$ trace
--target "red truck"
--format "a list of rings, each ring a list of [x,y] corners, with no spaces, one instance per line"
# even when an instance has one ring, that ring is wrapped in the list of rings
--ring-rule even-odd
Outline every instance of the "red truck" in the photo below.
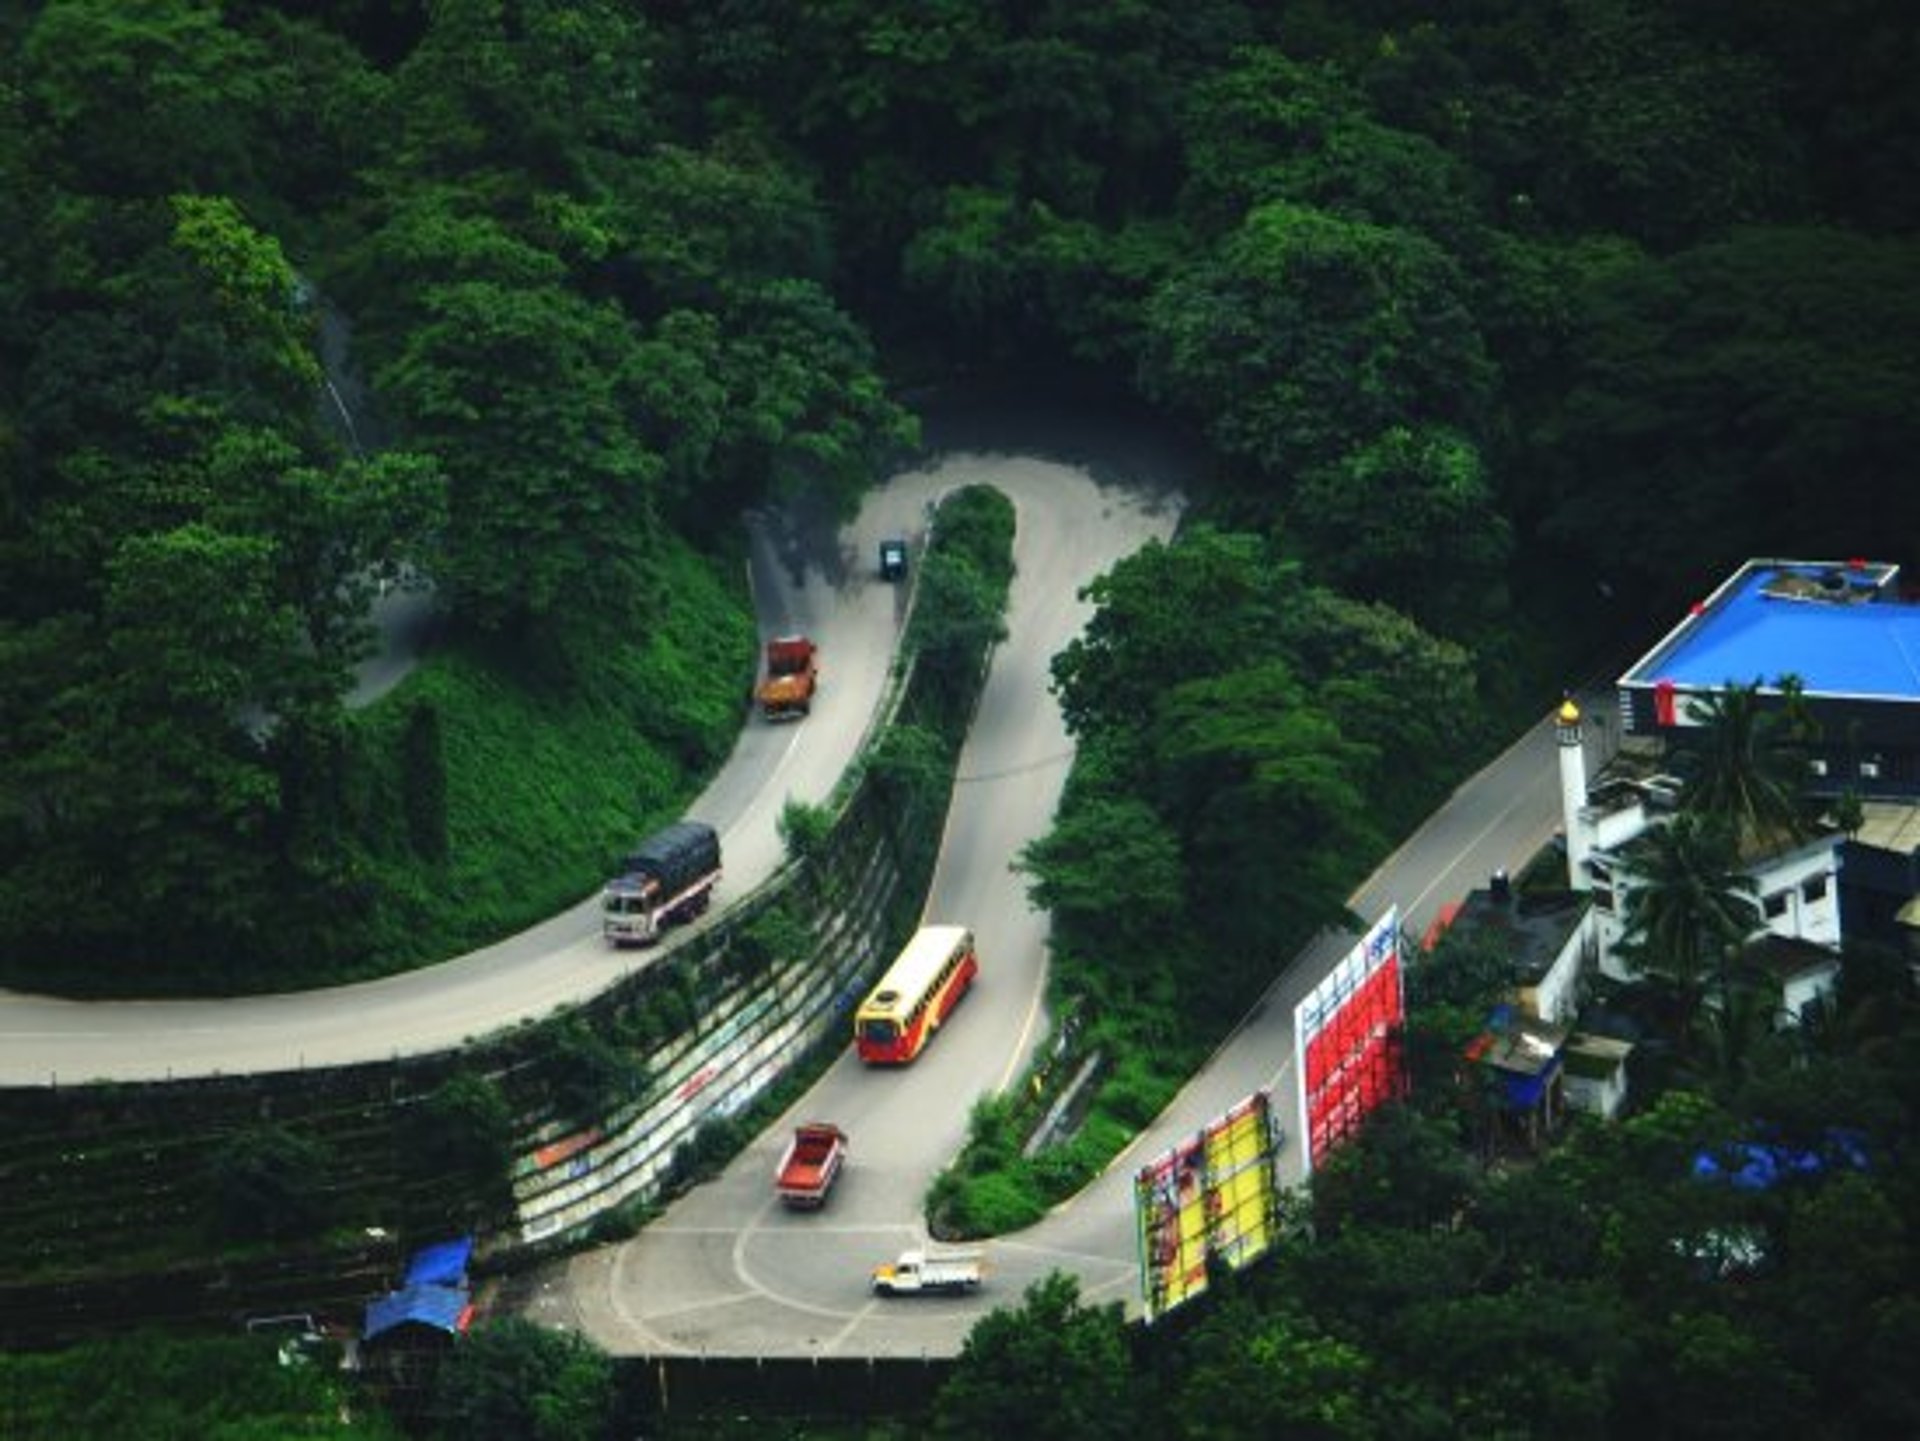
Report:
[[[776,1170],[776,1192],[785,1205],[794,1209],[816,1209],[824,1205],[843,1165],[847,1149],[847,1136],[837,1125],[814,1122],[797,1126]]]
[[[756,688],[755,697],[766,717],[772,719],[809,714],[818,682],[817,646],[805,635],[789,635],[769,639],[765,645],[765,677]]]

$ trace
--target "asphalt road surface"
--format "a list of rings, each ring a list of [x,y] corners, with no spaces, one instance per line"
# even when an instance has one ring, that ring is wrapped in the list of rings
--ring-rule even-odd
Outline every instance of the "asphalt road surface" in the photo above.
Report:
[[[720,828],[728,867],[722,901],[745,894],[780,862],[776,820],[787,799],[823,800],[864,739],[891,663],[905,593],[875,575],[879,539],[903,534],[919,543],[938,495],[976,481],[1000,488],[1017,506],[1016,577],[1008,626],[965,750],[925,919],[972,925],[984,965],[979,983],[923,1058],[901,1071],[869,1072],[845,1054],[813,1091],[718,1178],[681,1200],[631,1242],[579,1255],[547,1272],[528,1310],[546,1323],[582,1329],[615,1354],[902,1355],[954,1353],[977,1318],[1055,1268],[1077,1275],[1086,1298],[1141,1309],[1129,1175],[1256,1089],[1269,1089],[1289,1131],[1299,1107],[1290,1008],[1351,945],[1352,937],[1325,935],[1295,958],[1276,957],[1274,986],[1208,1066],[1098,1182],[1030,1231],[991,1241],[989,1285],[976,1297],[875,1300],[865,1288],[869,1267],[921,1239],[921,1200],[929,1180],[959,1147],[973,1100],[1008,1085],[1044,1034],[1045,927],[1008,862],[1048,825],[1070,760],[1069,746],[1046,683],[1049,660],[1087,619],[1079,588],[1146,541],[1172,532],[1178,505],[1146,485],[1102,483],[1082,466],[1001,453],[954,451],[877,489],[851,527],[755,524],[752,573],[763,634],[804,629],[822,643],[822,691],[810,718],[797,724],[746,723],[733,756],[688,813]],[[262,1072],[366,1060],[451,1046],[593,995],[646,956],[608,951],[599,937],[590,877],[578,906],[494,947],[407,976],[298,995],[211,1001],[84,1003],[0,992],[0,1086]],[[1351,898],[1354,911],[1369,920],[1395,902],[1412,933],[1498,867],[1515,869],[1552,835],[1559,804],[1551,728],[1543,715],[1514,747],[1466,785]],[[824,1212],[789,1215],[773,1202],[771,1171],[792,1121],[835,1120],[852,1135],[850,1163]],[[1281,1155],[1283,1181],[1299,1178],[1297,1146]]]
[[[633,967],[649,964],[649,952],[610,952],[599,935],[596,876],[581,876],[581,903],[522,934],[444,964],[375,981],[302,993],[233,999],[85,1002],[0,990],[0,1086],[31,1086],[263,1073],[368,1061],[453,1047],[595,995]],[[822,689],[809,720],[772,725],[749,717],[730,758],[688,812],[721,831],[725,864],[720,903],[741,898],[775,870],[783,856],[776,823],[787,800],[824,801],[856,752],[882,694],[902,617],[904,590],[877,578],[877,545],[883,534],[923,538],[932,500],[973,475],[963,454],[882,487],[846,529],[821,534],[763,519],[752,526],[751,576],[764,634],[804,629],[822,645]],[[1056,533],[1035,564],[1060,563],[1061,554],[1113,543],[1096,524],[1085,537]],[[369,691],[393,683],[399,670],[389,659],[361,677]],[[417,620],[418,596],[395,597],[396,615],[410,624]],[[1029,485],[1045,492],[1049,468],[1031,463]]]
[[[978,1317],[1054,1269],[1075,1275],[1087,1300],[1142,1311],[1130,1178],[1135,1169],[1257,1090],[1270,1090],[1281,1123],[1295,1130],[1300,1095],[1293,1064],[1292,1007],[1350,948],[1355,937],[1327,934],[1289,961],[1276,957],[1276,982],[1207,1067],[1099,1181],[1030,1230],[988,1242],[989,1282],[976,1296],[876,1299],[866,1289],[871,1266],[924,1239],[921,1200],[929,1182],[960,1146],[970,1105],[1013,1080],[1041,1036],[1045,919],[1031,911],[1007,861],[1048,824],[1066,770],[1066,742],[1045,685],[1046,661],[1085,621],[1073,594],[1094,572],[1168,526],[1172,515],[1094,486],[1075,470],[976,456],[949,461],[953,475],[989,481],[1019,505],[1018,573],[1009,628],[965,752],[925,920],[973,925],[983,966],[978,984],[919,1060],[900,1071],[867,1071],[848,1050],[813,1089],[719,1177],[679,1200],[631,1241],[581,1254],[547,1269],[528,1291],[526,1313],[549,1325],[580,1330],[617,1355],[898,1356],[954,1354]],[[1560,814],[1553,732],[1545,718],[1469,783],[1350,898],[1354,912],[1369,921],[1396,903],[1413,934],[1498,868],[1515,869],[1549,840]],[[837,1122],[851,1135],[849,1162],[826,1209],[790,1214],[775,1202],[771,1176],[792,1124],[813,1118]],[[1290,1143],[1280,1157],[1283,1184],[1300,1179],[1298,1147]]]

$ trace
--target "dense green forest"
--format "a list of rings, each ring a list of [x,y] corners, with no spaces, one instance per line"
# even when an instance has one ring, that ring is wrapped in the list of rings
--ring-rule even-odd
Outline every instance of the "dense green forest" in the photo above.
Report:
[[[1188,527],[1096,584],[1097,619],[1054,667],[1080,756],[1056,830],[1021,861],[1056,918],[1060,992],[1131,1056],[1084,1151],[1043,1176],[949,1184],[940,1204],[984,1230],[1031,1215],[1149,1115],[1289,942],[1336,916],[1353,879],[1558,683],[1637,644],[1749,554],[1920,559],[1920,20],[1901,0],[1318,0],[701,0],[54,1],[0,16],[0,983],[116,993],[301,986],[436,959],[554,911],[652,820],[674,813],[732,742],[754,631],[737,575],[738,516],[770,501],[841,515],[919,441],[911,394],[987,376],[1026,393],[1068,375],[1192,426],[1210,450]],[[1867,960],[1852,967],[1846,1025],[1774,1069],[1701,1070],[1635,1123],[1515,1175],[1483,1172],[1440,1101],[1394,1115],[1314,1192],[1299,1246],[1217,1308],[1133,1350],[1115,1318],[1051,1287],[979,1332],[938,1420],[950,1434],[1397,1436],[1896,1434],[1916,1432],[1911,1157],[1755,1198],[1691,1186],[1684,1158],[1765,1118],[1811,1137],[1840,1122],[1908,1142],[1919,1096],[1911,1003]],[[373,596],[426,576],[444,619],[431,659],[385,701],[351,704]],[[1774,1238],[1771,1269],[1733,1281],[1670,1243],[1741,1225]],[[1223,980],[1219,1012],[1169,1030],[1170,1001],[1200,973]]]
[[[671,810],[725,751],[752,629],[725,562],[742,509],[770,499],[845,509],[916,437],[901,385],[1005,370],[1094,373],[1197,426],[1217,452],[1206,511],[1334,604],[1390,606],[1361,625],[1447,672],[1464,644],[1476,695],[1504,698],[1544,617],[1609,634],[1675,604],[1753,551],[1851,554],[1915,535],[1916,265],[1909,22],[1894,4],[1564,4],[1182,4],[256,4],[67,0],[9,12],[0,233],[0,952],[9,981],[96,990],[285,987],[410,964],[501,933],[579,895],[638,826]],[[437,660],[398,700],[363,714],[346,705],[372,593],[426,574],[446,615]],[[1228,692],[1279,687],[1338,785],[1364,778],[1382,737],[1346,735],[1303,654],[1249,666],[1196,657],[1186,669]],[[1458,763],[1418,735],[1390,793],[1417,805]],[[1238,740],[1212,736],[1220,764],[1258,766]]]

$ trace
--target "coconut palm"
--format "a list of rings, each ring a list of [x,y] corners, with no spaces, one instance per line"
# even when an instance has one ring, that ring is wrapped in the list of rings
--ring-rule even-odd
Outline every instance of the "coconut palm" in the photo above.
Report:
[[[1694,1018],[1694,1038],[1702,1045],[1697,1077],[1732,1098],[1756,1078],[1777,1074],[1804,1053],[1809,1041],[1809,1029],[1800,1024],[1782,1025],[1780,985],[1756,967],[1735,963],[1723,971],[1716,986],[1715,1005],[1700,1007]]]
[[[1726,686],[1691,703],[1690,716],[1700,724],[1687,743],[1694,765],[1683,795],[1684,808],[1726,822],[1741,849],[1770,849],[1804,837],[1810,829],[1802,792],[1812,725],[1802,701],[1802,684],[1794,677],[1784,677],[1777,683],[1785,702],[1779,709],[1762,705],[1758,683]]]
[[[1694,1019],[1709,989],[1724,990],[1741,946],[1762,924],[1754,879],[1740,871],[1734,833],[1724,821],[1696,811],[1683,811],[1666,824],[1649,828],[1623,851],[1627,873],[1623,899],[1624,932],[1620,951],[1639,971],[1669,988],[1675,1003],[1673,1042],[1684,1050],[1694,1035]]]

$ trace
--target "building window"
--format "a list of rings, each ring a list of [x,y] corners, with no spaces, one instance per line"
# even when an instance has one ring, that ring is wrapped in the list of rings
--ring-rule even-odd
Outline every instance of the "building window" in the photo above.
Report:
[[[1785,915],[1788,905],[1788,892],[1779,892],[1765,897],[1763,903],[1764,915],[1770,920],[1777,919]]]
[[[1860,777],[1864,779],[1879,779],[1882,772],[1882,758],[1876,755],[1860,760],[1858,769]]]
[[[1595,907],[1602,912],[1611,913],[1614,907],[1614,897],[1611,889],[1596,887],[1591,891],[1592,900]]]
[[[1821,757],[1814,757],[1807,762],[1810,775],[1816,778],[1825,778],[1829,772],[1829,768],[1827,760]]]
[[[1804,881],[1801,886],[1801,894],[1804,901],[1812,903],[1824,900],[1828,891],[1828,879],[1824,874]]]

